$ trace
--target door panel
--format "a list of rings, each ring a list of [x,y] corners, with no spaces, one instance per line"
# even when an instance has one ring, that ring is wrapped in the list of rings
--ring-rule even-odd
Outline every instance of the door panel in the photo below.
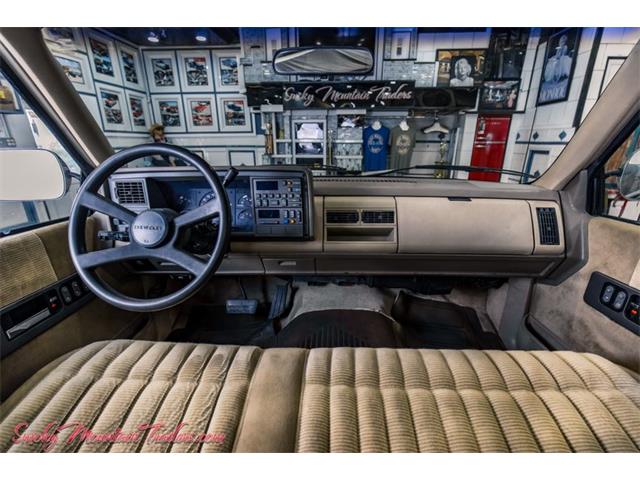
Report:
[[[68,249],[67,230],[68,222],[64,221],[0,239],[0,279],[0,308],[14,302],[73,274],[75,270]],[[87,224],[88,240],[96,238],[95,231],[95,222],[89,217]],[[88,248],[92,248],[92,244],[88,243]]]
[[[640,373],[640,337],[616,323],[589,305],[582,299],[592,273],[597,271],[640,290],[640,226],[602,217],[595,217],[590,220],[588,228],[588,263],[558,286],[537,284],[534,290],[530,312],[531,325],[535,331],[536,324],[542,325],[542,330],[551,332],[561,343],[560,347],[576,351],[596,353]]]
[[[130,338],[141,329],[146,317],[138,313],[122,311],[94,297],[90,302],[3,358],[0,364],[0,401],[4,400],[19,386],[39,369],[60,356],[94,341],[116,338]],[[64,221],[0,239],[0,305],[4,307],[71,275],[76,271],[69,255],[67,235],[68,222]],[[87,222],[87,247],[93,250],[98,222],[91,216]],[[140,297],[139,281],[127,293]],[[130,286],[123,281],[124,286]]]

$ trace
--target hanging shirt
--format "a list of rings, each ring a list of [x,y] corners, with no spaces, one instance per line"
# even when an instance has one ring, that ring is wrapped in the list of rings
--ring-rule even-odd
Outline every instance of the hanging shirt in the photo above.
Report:
[[[408,130],[404,130],[398,125],[391,130],[391,149],[390,162],[388,168],[393,169],[410,167],[413,150],[416,142],[416,130],[410,126]]]
[[[382,170],[387,168],[387,159],[390,130],[383,126],[377,130],[370,126],[363,131],[363,143],[364,161],[363,170],[367,171]]]

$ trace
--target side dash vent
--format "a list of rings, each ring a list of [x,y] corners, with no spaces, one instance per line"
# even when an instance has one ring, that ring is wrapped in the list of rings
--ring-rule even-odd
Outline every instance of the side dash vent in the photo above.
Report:
[[[536,208],[540,237],[540,241],[542,245],[559,245],[560,243],[558,224],[555,208]]]
[[[358,223],[359,219],[359,215],[357,211],[326,211],[326,224],[354,224]]]
[[[118,203],[125,205],[145,205],[146,203],[144,188],[144,185],[142,181],[117,181],[115,184],[115,193]]]
[[[393,224],[395,221],[395,212],[391,211],[380,211],[366,210],[361,212],[362,222],[366,224]]]

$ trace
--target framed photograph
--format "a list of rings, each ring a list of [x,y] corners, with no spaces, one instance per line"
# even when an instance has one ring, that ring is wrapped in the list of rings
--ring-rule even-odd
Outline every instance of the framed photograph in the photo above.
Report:
[[[116,49],[114,42],[106,36],[90,31],[87,35],[87,49],[92,72],[95,80],[122,85],[122,81]]]
[[[239,54],[237,51],[229,51],[217,50],[212,52],[215,65],[216,75],[216,90],[222,92],[239,91],[243,84],[241,77],[241,70]]]
[[[193,94],[183,96],[185,116],[186,120],[187,130],[195,132],[213,132],[218,131],[216,112],[216,103],[213,95],[201,95]]]
[[[521,78],[525,58],[531,29],[527,27],[515,27],[511,28],[492,29],[486,62],[485,73],[486,78],[499,79],[517,79]]]
[[[607,57],[606,64],[598,96],[602,95],[602,94],[608,85],[619,69],[625,61],[627,57],[615,56],[617,57]]]
[[[125,97],[124,91],[122,88],[104,85],[97,85],[97,94],[100,112],[105,131],[131,131],[131,126],[129,120],[129,116],[126,110]]]
[[[483,112],[494,111],[498,111],[507,112],[516,110],[520,88],[520,80],[493,80],[491,81],[485,81],[481,89],[478,110]]]
[[[272,62],[273,60],[274,53],[278,50],[282,48],[282,32],[280,28],[266,28],[265,31],[266,57],[266,62]]]
[[[569,96],[570,86],[577,58],[581,30],[578,28],[568,28],[552,35],[548,38],[537,101],[537,106],[566,101]]]
[[[180,91],[179,81],[177,76],[175,55],[173,51],[152,51],[154,52],[145,51],[144,54],[150,92],[155,93],[171,92],[175,93]]]
[[[61,66],[66,75],[73,84],[77,91],[83,93],[95,93],[94,85],[90,75],[90,69],[86,55],[69,55],[57,52],[53,52],[53,55]]]
[[[118,43],[117,47],[120,63],[121,62],[123,83],[125,87],[140,90],[145,90],[140,64],[138,51],[134,48]]]
[[[46,27],[42,29],[43,38],[49,42],[49,44],[53,50],[70,51],[77,51],[86,52],[82,32],[80,28],[62,27]]]
[[[156,120],[164,126],[167,133],[177,133],[186,131],[186,126],[182,103],[180,95],[156,95],[152,97],[153,110]]]
[[[471,49],[467,50],[436,50],[436,59],[438,63],[437,78],[437,86],[442,87],[468,87],[481,86],[485,76],[485,65],[487,49]]]
[[[150,125],[150,118],[148,113],[147,100],[146,95],[136,92],[126,91],[127,106],[128,106],[131,124],[132,131],[147,132]]]
[[[7,114],[17,114],[22,113],[19,97],[13,87],[5,77],[0,72],[0,113]]]
[[[211,58],[207,50],[189,50],[187,51],[178,51],[177,53],[180,76],[180,81],[183,92],[213,92],[213,70],[211,64]]]
[[[246,97],[237,95],[217,95],[218,109],[220,117],[220,131],[225,132],[250,132],[252,129],[247,104]]]

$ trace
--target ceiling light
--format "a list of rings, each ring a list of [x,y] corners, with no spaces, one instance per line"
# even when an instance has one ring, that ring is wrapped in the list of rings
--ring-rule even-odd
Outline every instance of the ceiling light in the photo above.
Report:
[[[207,37],[205,35],[199,34],[195,36],[195,40],[199,42],[205,42],[207,41]]]
[[[154,32],[150,32],[150,33],[147,38],[148,41],[152,43],[159,43],[159,41],[160,41],[158,37]]]

